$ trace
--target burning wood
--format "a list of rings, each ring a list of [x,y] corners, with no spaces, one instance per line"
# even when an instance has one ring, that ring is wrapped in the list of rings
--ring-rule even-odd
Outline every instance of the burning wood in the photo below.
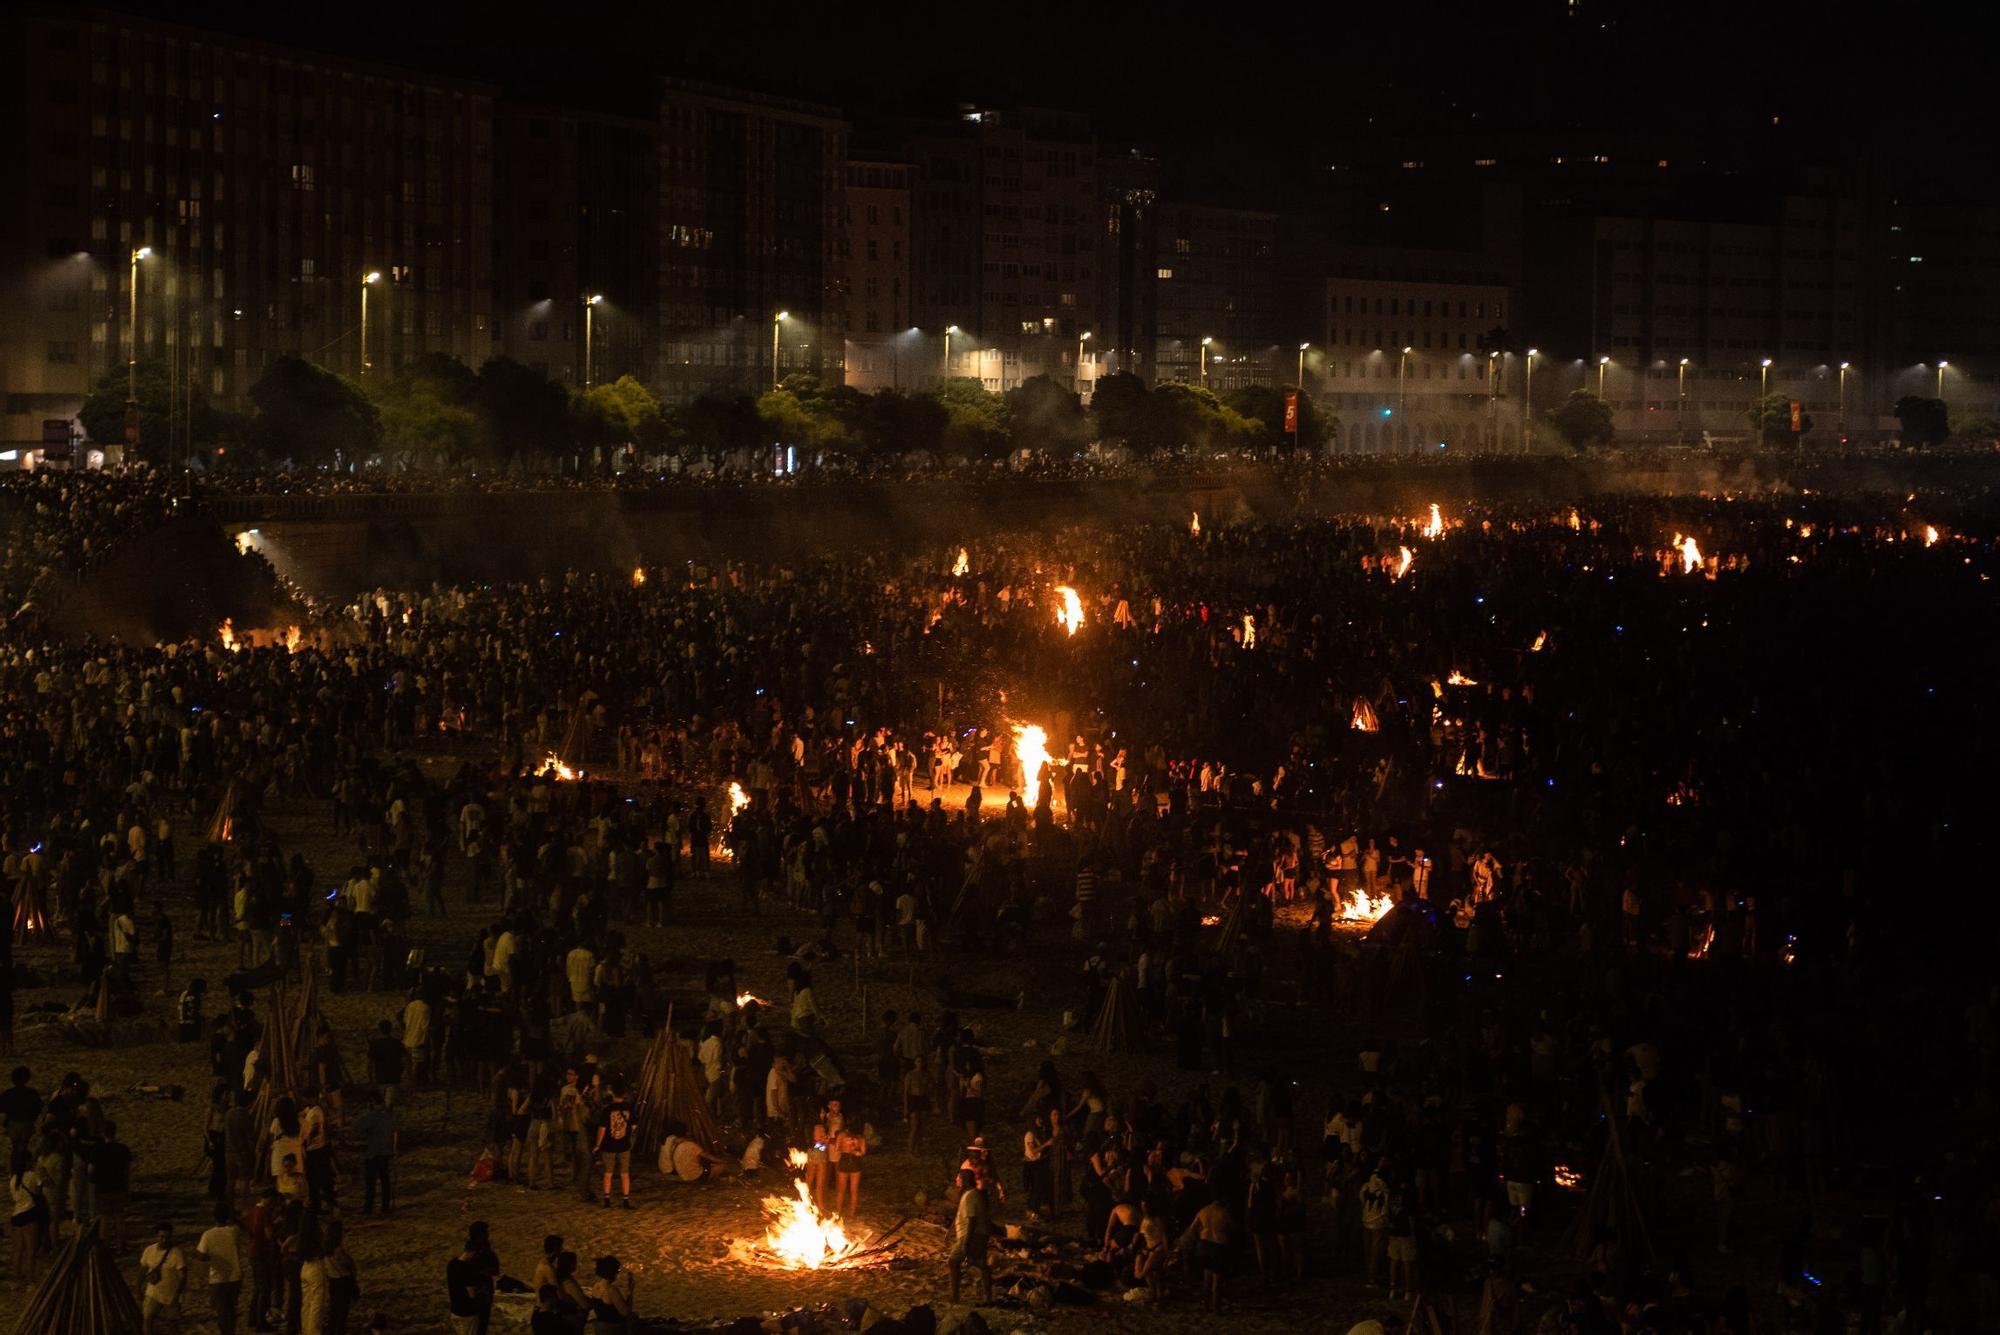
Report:
[[[222,645],[228,652],[240,652],[243,646],[238,640],[233,629],[232,619],[226,617],[219,630],[219,638]]]
[[[1211,927],[1220,926],[1222,922],[1221,916],[1211,914],[1202,916],[1200,922],[1202,927]]]
[[[1372,705],[1365,698],[1356,697],[1353,702],[1350,725],[1353,730],[1372,733],[1379,731],[1379,719]]]
[[[1932,525],[1926,525],[1923,530],[1923,540],[1926,547],[1934,546],[1938,542],[1940,535],[1938,529]]]
[[[804,1149],[792,1148],[787,1155],[787,1166],[793,1169],[804,1169],[808,1163],[808,1157]]]
[[[1193,511],[1191,515],[1190,532],[1191,536],[1199,537],[1201,533],[1201,525],[1198,511]]]
[[[1397,564],[1392,572],[1392,582],[1400,579],[1407,574],[1413,563],[1413,553],[1409,547],[1401,546],[1398,550]]]
[[[1386,893],[1372,898],[1364,891],[1356,891],[1352,901],[1343,907],[1342,921],[1372,923],[1380,920],[1394,905],[1394,900]]]
[[[736,994],[735,1003],[739,1010],[753,1004],[769,1008],[771,1003],[764,999],[750,992]]]
[[[1447,679],[1447,684],[1457,686],[1477,686],[1480,682],[1471,678],[1459,670],[1453,668]]]
[[[1068,586],[1057,586],[1054,591],[1061,601],[1061,605],[1056,614],[1057,623],[1065,628],[1067,634],[1073,637],[1083,624],[1085,619],[1079,596],[1075,590]]]
[[[1025,804],[1031,809],[1036,806],[1039,794],[1039,776],[1052,757],[1047,749],[1047,733],[1041,726],[1031,725],[1013,725],[1012,729],[1015,739],[1015,755],[1022,768]]]
[[[969,554],[967,548],[961,547],[958,552],[957,557],[951,572],[954,577],[965,577],[969,572]]]
[[[551,778],[563,782],[576,781],[580,776],[580,772],[566,765],[557,753],[551,751],[545,755],[541,764],[533,773],[534,778]]]
[[[1581,522],[1578,510],[1573,507],[1568,512],[1567,522],[1569,527],[1572,531],[1580,531],[1581,527]]]
[[[1544,647],[1548,636],[1545,630],[1538,633],[1530,648],[1530,652],[1540,652]]]
[[[637,566],[632,570],[631,581],[634,588],[643,586],[647,581],[646,571],[643,566]]]
[[[1552,1166],[1552,1177],[1554,1184],[1559,1190],[1574,1192],[1583,1190],[1583,1178],[1581,1173],[1566,1164],[1557,1164]]]
[[[795,1198],[767,1197],[762,1204],[768,1223],[763,1239],[738,1239],[731,1243],[730,1258],[739,1262],[795,1270],[815,1270],[844,1267],[866,1259],[867,1245],[849,1235],[839,1216],[822,1214],[814,1204],[805,1181],[794,1182]]]
[[[750,804],[751,799],[738,781],[732,780],[728,787],[728,797],[730,805],[730,814],[732,818]]]
[[[1437,503],[1431,503],[1429,507],[1429,517],[1422,530],[1422,535],[1428,539],[1435,539],[1441,537],[1445,527],[1441,514],[1440,508]]]
[[[1241,617],[1242,645],[1243,649],[1250,649],[1255,647],[1257,640],[1257,634],[1254,616],[1247,613]]]
[[[1693,573],[1702,567],[1704,558],[1695,538],[1677,533],[1673,536],[1672,547],[1678,554],[1683,574]]]
[[[284,647],[288,653],[297,654],[302,642],[302,630],[297,624],[287,626],[283,639]]]

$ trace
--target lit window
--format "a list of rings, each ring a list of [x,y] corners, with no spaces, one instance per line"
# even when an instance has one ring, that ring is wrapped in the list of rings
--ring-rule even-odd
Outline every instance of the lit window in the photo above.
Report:
[[[1479,158],[1474,161],[1475,167],[1491,167],[1497,165],[1497,159],[1491,158]]]
[[[1156,275],[1157,278],[1163,280],[1172,279],[1174,275],[1174,269],[1166,267],[1157,268]]]

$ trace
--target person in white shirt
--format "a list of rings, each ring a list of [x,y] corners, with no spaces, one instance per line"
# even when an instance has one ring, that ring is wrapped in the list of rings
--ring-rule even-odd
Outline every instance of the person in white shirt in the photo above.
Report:
[[[196,1257],[206,1265],[211,1307],[215,1314],[220,1335],[236,1335],[238,1311],[243,1280],[245,1256],[245,1239],[230,1207],[226,1202],[216,1204],[215,1225],[202,1234],[196,1247]]]
[[[140,1259],[142,1282],[142,1330],[146,1335],[178,1325],[180,1300],[185,1283],[187,1265],[185,1255],[174,1243],[172,1225],[161,1223],[153,1241],[142,1253]]]

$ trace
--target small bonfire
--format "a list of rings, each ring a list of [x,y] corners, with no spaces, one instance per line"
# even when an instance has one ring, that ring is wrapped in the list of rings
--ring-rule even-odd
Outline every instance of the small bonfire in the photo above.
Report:
[[[794,1180],[792,1197],[770,1196],[762,1202],[767,1224],[762,1238],[736,1238],[729,1246],[729,1260],[760,1267],[793,1270],[817,1270],[853,1268],[886,1259],[887,1249],[850,1232],[839,1216],[819,1211],[804,1180]],[[799,1153],[793,1163],[805,1157]]]

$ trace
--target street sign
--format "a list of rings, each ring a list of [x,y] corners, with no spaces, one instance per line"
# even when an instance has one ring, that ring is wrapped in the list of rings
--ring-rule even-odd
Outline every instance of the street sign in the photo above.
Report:
[[[1795,434],[1802,431],[1802,418],[1801,403],[1798,399],[1789,401],[1790,429]]]

